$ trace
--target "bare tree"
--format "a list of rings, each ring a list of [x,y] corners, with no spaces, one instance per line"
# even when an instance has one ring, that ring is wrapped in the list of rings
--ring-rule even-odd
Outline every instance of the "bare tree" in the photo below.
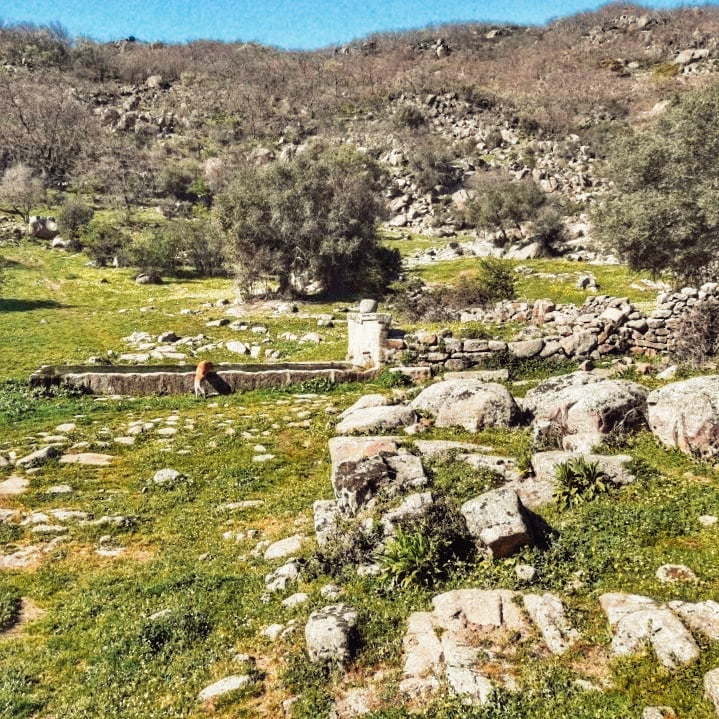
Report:
[[[0,181],[0,211],[21,217],[27,223],[33,208],[44,200],[45,194],[45,188],[41,178],[35,175],[30,167],[24,164],[18,163],[7,169]]]

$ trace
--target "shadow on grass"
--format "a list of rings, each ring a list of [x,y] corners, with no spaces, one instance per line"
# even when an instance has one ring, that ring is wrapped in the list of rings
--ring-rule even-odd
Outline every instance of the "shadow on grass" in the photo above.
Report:
[[[52,300],[11,299],[0,299],[0,313],[7,312],[23,312],[44,309],[52,309],[64,307],[65,306]]]

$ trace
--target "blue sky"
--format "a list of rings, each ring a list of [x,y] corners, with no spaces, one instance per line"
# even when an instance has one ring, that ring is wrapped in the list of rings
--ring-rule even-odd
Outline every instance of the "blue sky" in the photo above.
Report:
[[[132,35],[144,40],[183,41],[200,38],[256,41],[288,48],[314,48],[347,41],[376,31],[415,28],[437,23],[467,20],[507,21],[521,23],[541,23],[551,18],[597,7],[603,3],[586,0],[483,0],[473,2],[466,0],[282,0],[0,0],[0,17],[6,21],[60,22],[74,35],[88,35],[100,40],[110,40]],[[651,6],[666,9],[683,3],[675,0],[657,0]]]

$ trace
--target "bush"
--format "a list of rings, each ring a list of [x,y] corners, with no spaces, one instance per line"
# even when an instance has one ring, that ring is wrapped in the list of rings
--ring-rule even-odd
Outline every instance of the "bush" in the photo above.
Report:
[[[466,215],[468,223],[481,230],[501,232],[504,242],[508,240],[506,231],[513,227],[519,229],[523,222],[535,220],[539,217],[539,211],[550,203],[548,197],[532,179],[517,181],[502,175],[491,174],[475,183],[475,194],[467,204]]]
[[[143,271],[160,275],[175,275],[181,263],[182,239],[177,233],[160,230],[149,235],[143,235],[135,238],[127,248],[125,253],[128,263]]]
[[[407,128],[415,130],[423,126],[427,123],[427,118],[419,107],[412,105],[404,105],[395,112],[393,119],[393,123],[398,129]]]
[[[19,163],[7,168],[0,181],[0,211],[18,216],[27,223],[31,214],[32,209],[43,201],[45,197],[45,189],[42,180],[34,174],[31,168],[27,165]]]
[[[444,188],[456,184],[461,177],[461,173],[452,164],[455,158],[445,142],[433,137],[427,137],[423,140],[416,142],[408,156],[408,162],[416,183],[423,191],[428,192],[437,187]]]
[[[455,319],[458,311],[471,307],[485,307],[501,300],[511,299],[516,296],[513,272],[511,266],[499,260],[484,257],[478,262],[479,267],[478,271],[461,274],[456,285],[430,289],[415,277],[393,285],[393,304],[397,311],[412,322],[423,320],[440,322]]]
[[[600,495],[610,490],[611,484],[606,474],[601,471],[597,462],[590,462],[580,457],[561,464],[556,468],[555,474],[557,485],[553,496],[560,508],[567,509],[584,502],[593,500]]]
[[[194,645],[199,640],[206,638],[210,633],[212,626],[208,618],[204,613],[193,610],[186,611],[171,611],[154,619],[149,619],[142,627],[140,633],[140,642],[150,654],[154,655],[162,651],[174,651]]]
[[[719,355],[719,303],[714,299],[708,299],[693,306],[683,315],[675,332],[676,342],[673,354],[678,361],[697,367],[702,365]]]
[[[81,240],[84,251],[95,262],[98,267],[104,267],[113,264],[121,255],[126,245],[127,241],[122,232],[112,226],[104,225],[91,226]]]
[[[67,199],[62,206],[59,211],[56,218],[59,230],[66,240],[77,243],[80,236],[92,219],[95,211],[77,199]]]
[[[205,277],[212,277],[228,275],[229,269],[229,263],[227,255],[227,242],[224,234],[208,220],[176,220],[169,223],[159,233],[163,238],[162,243],[168,248],[174,248],[181,255],[185,262],[194,268],[198,275]]]
[[[713,87],[685,96],[659,118],[650,129],[635,132],[616,143],[610,155],[610,175],[614,183],[613,193],[593,210],[592,217],[597,238],[615,252],[634,270],[647,270],[656,275],[668,270],[680,283],[699,282],[716,276],[719,269],[719,201],[715,190],[719,179],[719,87]]]
[[[389,541],[379,560],[392,586],[404,588],[412,584],[424,586],[432,586],[440,576],[442,569],[439,560],[442,548],[437,539],[426,535],[420,531],[406,533],[400,530],[393,539]]]
[[[303,153],[291,162],[276,163],[264,168],[246,168],[235,180],[227,191],[218,197],[215,206],[215,216],[221,228],[227,233],[229,247],[240,283],[247,293],[276,281],[278,294],[288,296],[327,294],[337,296],[355,292],[380,293],[397,277],[400,269],[400,253],[380,246],[376,230],[376,223],[383,214],[379,168],[369,158],[346,148],[331,150],[316,148]]]
[[[434,502],[420,518],[412,517],[400,521],[394,538],[388,542],[379,560],[385,571],[387,579],[392,586],[406,587],[410,585],[431,586],[447,578],[455,570],[460,569],[474,559],[475,546],[468,534],[465,520],[454,503],[439,500]]]

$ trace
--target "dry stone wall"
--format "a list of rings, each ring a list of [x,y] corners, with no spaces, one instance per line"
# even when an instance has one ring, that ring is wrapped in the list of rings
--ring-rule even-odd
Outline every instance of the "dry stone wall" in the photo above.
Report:
[[[489,310],[473,309],[462,312],[461,321],[491,324],[517,323],[526,325],[518,341],[508,342],[495,340],[454,337],[451,332],[421,332],[389,337],[386,342],[385,359],[387,363],[430,367],[434,370],[457,371],[483,365],[494,356],[506,353],[518,358],[533,358],[564,360],[598,360],[607,355],[632,353],[652,356],[671,353],[676,344],[676,331],[686,313],[696,304],[711,299],[719,299],[719,283],[707,283],[698,288],[687,287],[677,292],[659,294],[656,309],[646,314],[626,299],[601,295],[589,297],[583,305],[557,304],[545,298],[534,302],[502,301]]]

